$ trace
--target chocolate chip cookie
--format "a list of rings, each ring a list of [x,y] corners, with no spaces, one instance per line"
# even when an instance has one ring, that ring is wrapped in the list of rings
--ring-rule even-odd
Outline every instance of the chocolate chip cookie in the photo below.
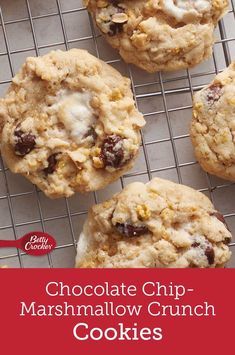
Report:
[[[203,194],[191,188],[158,178],[155,178],[147,184],[136,182],[129,185],[121,192],[108,201],[94,206],[91,208],[78,242],[76,263],[76,267],[109,268],[158,267],[165,268],[188,268],[192,267],[203,268],[223,267],[230,258],[231,254],[228,245],[232,237],[224,218],[214,207],[208,198]]]
[[[1,143],[1,149],[2,155],[11,171],[22,174],[35,184],[51,198],[66,197],[73,195],[75,191],[86,192],[100,189],[117,179],[133,166],[134,160],[138,152],[140,141],[140,129],[145,123],[143,116],[136,109],[131,90],[129,79],[123,77],[113,68],[83,50],[74,49],[67,52],[59,51],[54,51],[42,57],[34,58],[28,58],[18,74],[13,78],[13,82],[5,98],[0,101]]]
[[[215,77],[214,81],[203,89],[195,94],[194,98],[193,113],[193,117],[191,129],[191,136],[195,151],[196,157],[204,170],[219,177],[229,180],[235,181],[235,61],[230,66],[221,73]]]
[[[84,2],[88,10],[92,15],[101,32],[112,46],[119,50],[120,54],[125,61],[136,65],[150,72],[155,72],[161,70],[178,70],[194,66],[211,56],[214,39],[213,32],[218,21],[228,9],[228,0],[155,0],[85,0]]]

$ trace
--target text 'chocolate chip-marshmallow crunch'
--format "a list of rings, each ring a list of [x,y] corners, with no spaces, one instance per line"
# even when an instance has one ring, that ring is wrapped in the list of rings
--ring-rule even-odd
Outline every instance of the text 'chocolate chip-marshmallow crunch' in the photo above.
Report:
[[[199,162],[204,170],[219,177],[235,182],[235,62],[234,62],[221,73],[216,76],[213,82],[200,91],[196,93],[194,97],[193,114],[191,133],[192,142],[195,148],[195,154]]]
[[[145,123],[143,116],[136,109],[130,86],[130,80],[122,76],[113,68],[83,50],[73,49],[67,52],[54,51],[42,57],[34,58],[28,58],[19,73],[13,78],[13,82],[5,98],[0,101],[0,119],[2,128],[1,141],[1,153],[11,171],[22,174],[39,187],[48,197],[55,198],[73,195],[75,191],[85,192],[100,189],[117,179],[133,166],[134,160],[138,153],[140,141],[140,129]]]
[[[223,267],[230,258],[231,254],[228,245],[232,237],[223,217],[214,207],[208,198],[203,194],[191,188],[165,180],[156,178],[146,184],[136,182],[129,185],[121,192],[113,196],[113,198],[103,203],[96,205],[91,208],[78,242],[76,263],[76,267],[109,268],[159,267],[166,268],[186,268],[193,267],[204,268]]]
[[[155,72],[161,70],[177,70],[194,66],[211,56],[214,39],[213,31],[219,19],[224,15],[228,8],[228,0],[122,0],[86,0],[84,3],[96,22],[100,30],[110,44],[115,48],[119,50],[120,54],[125,61],[136,65],[150,72]]]

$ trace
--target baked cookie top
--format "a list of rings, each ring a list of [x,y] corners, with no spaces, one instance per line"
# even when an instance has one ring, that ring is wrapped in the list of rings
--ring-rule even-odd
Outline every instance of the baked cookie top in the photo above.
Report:
[[[227,244],[231,241],[231,234],[222,215],[216,210],[208,198],[203,194],[189,187],[158,178],[154,178],[151,182],[145,184],[137,182],[129,185],[121,192],[108,201],[92,207],[90,211],[82,233],[78,241],[76,267],[115,267],[119,268],[146,267],[180,268],[195,267],[205,268],[212,267],[223,267],[231,255]]]
[[[73,49],[67,52],[54,51],[42,57],[34,58],[28,58],[18,74],[13,78],[13,82],[5,98],[0,101],[0,119],[2,128],[1,141],[1,152],[8,166],[13,172],[22,174],[35,184],[51,198],[70,196],[76,191],[84,192],[96,190],[102,188],[119,177],[126,171],[131,168],[138,152],[140,141],[140,129],[145,123],[143,116],[136,109],[131,90],[129,79],[125,78],[113,68],[83,50]]]
[[[228,0],[149,0],[145,1],[141,0],[85,0],[84,2],[88,9],[91,13],[101,31],[112,46],[119,50],[120,54],[126,62],[134,64],[150,72],[155,72],[161,70],[176,70],[191,67],[210,57],[214,40],[213,35],[213,31],[218,21],[228,9]]]
[[[203,169],[208,172],[228,180],[235,181],[235,61],[229,67],[215,77],[214,81],[203,89],[194,95],[193,116],[191,130],[191,136],[195,151],[196,156]]]

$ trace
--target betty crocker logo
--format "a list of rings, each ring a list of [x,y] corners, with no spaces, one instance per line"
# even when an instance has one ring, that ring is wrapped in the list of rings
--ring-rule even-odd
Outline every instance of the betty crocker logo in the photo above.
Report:
[[[20,238],[21,239],[11,241],[7,240],[0,240],[0,247],[13,247],[18,248],[22,250],[29,255],[36,256],[40,256],[45,255],[51,252],[56,246],[56,242],[54,238],[48,234],[43,232],[31,232]]]

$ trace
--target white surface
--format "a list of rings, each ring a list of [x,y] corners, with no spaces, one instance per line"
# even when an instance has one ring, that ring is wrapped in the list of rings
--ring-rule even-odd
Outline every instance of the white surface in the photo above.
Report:
[[[51,201],[38,191],[24,178],[13,174],[6,170],[6,181],[3,170],[0,170],[0,239],[14,239],[14,224],[17,238],[25,233],[34,230],[42,230],[43,225],[47,232],[56,236],[59,248],[51,254],[51,263],[56,267],[73,267],[75,258],[75,250],[74,241],[79,235],[86,216],[87,209],[96,201],[102,201],[121,189],[122,185],[138,180],[147,182],[150,177],[158,176],[179,182],[178,174],[184,184],[203,190],[205,194],[213,198],[216,208],[226,215],[226,220],[231,230],[235,236],[235,185],[214,177],[209,177],[201,170],[194,157],[192,147],[188,136],[189,126],[191,118],[192,92],[210,81],[214,76],[217,70],[222,70],[226,65],[218,28],[215,34],[218,41],[214,48],[214,58],[189,71],[187,76],[187,71],[159,74],[148,74],[132,66],[128,66],[120,60],[117,52],[113,50],[95,30],[98,36],[95,41],[92,36],[93,30],[87,12],[83,9],[81,0],[58,0],[63,15],[60,17],[56,0],[28,0],[29,8],[33,17],[32,22],[39,54],[44,54],[55,48],[63,49],[74,47],[88,49],[92,54],[97,55],[103,60],[111,62],[113,66],[132,79],[138,107],[145,115],[147,124],[143,131],[144,143],[135,167],[122,179],[96,194],[77,195],[68,200],[61,200]],[[26,0],[0,0],[14,74],[27,56],[37,55]],[[2,26],[0,24],[0,95],[3,95],[11,79],[11,69],[4,39]],[[226,36],[229,40],[227,44],[232,58],[235,58],[235,22],[234,15],[231,11],[225,18]],[[4,264],[19,267],[20,263],[16,250],[12,249],[0,249],[0,265]],[[48,267],[50,261],[47,256],[39,258],[21,255],[21,262],[24,267]],[[229,265],[235,267],[235,256]],[[64,34],[61,24],[62,17],[64,25]],[[211,186],[213,191],[209,192]]]
[[[195,18],[206,12],[210,11],[211,8],[211,4],[210,0],[195,0],[191,2],[190,1],[180,0],[165,0],[164,3],[164,10],[168,15],[173,16],[176,20],[189,22],[192,18]]]
[[[95,122],[95,116],[92,107],[90,106],[91,96],[90,92],[76,93],[64,92],[63,91],[58,93],[58,103],[54,104],[51,108],[52,112],[57,112],[59,120],[63,123],[65,128],[69,133],[75,142],[79,144],[85,136],[89,129]]]

